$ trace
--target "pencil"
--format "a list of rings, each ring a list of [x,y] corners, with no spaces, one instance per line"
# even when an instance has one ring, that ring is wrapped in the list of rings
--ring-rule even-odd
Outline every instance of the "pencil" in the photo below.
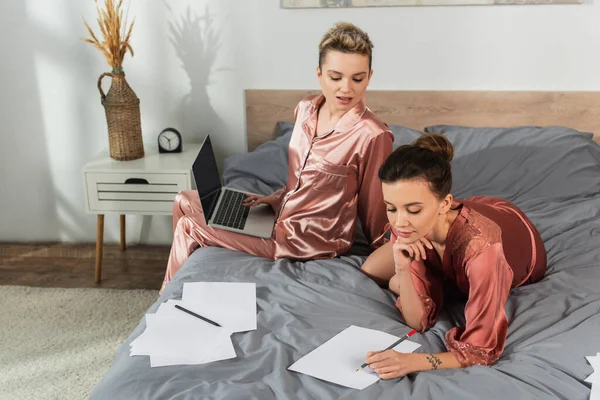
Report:
[[[179,309],[189,314],[205,321],[209,323],[218,327],[221,327],[221,325],[207,318],[201,316],[197,314],[178,305],[175,305],[175,308]]]
[[[402,342],[410,337],[417,332],[413,328],[413,330],[406,334],[398,340],[382,351],[384,351],[392,349]],[[367,363],[363,363],[360,367],[355,370],[358,371],[369,365]]]

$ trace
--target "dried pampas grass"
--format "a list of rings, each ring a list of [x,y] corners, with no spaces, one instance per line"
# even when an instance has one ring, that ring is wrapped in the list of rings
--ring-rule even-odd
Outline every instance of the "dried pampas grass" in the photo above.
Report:
[[[135,20],[131,23],[127,30],[127,21],[123,19],[123,12],[121,8],[123,0],[119,0],[117,4],[112,0],[104,0],[104,9],[99,9],[97,0],[95,0],[98,16],[97,20],[102,36],[102,41],[99,40],[84,18],[83,20],[91,38],[82,38],[82,40],[93,45],[102,53],[111,67],[115,70],[122,70],[123,60],[128,50],[133,57],[134,53],[130,43],[130,39]]]

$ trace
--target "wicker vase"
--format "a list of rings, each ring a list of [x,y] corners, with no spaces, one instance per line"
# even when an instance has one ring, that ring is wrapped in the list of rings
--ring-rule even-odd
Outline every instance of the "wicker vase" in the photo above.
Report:
[[[125,79],[125,75],[123,71],[113,69],[113,73],[103,73],[98,80],[98,87],[101,97],[101,102],[104,107],[107,120],[109,140],[109,150],[111,158],[122,161],[138,159],[144,157],[144,150],[141,130],[140,101]],[[107,94],[104,93],[101,86],[102,80],[105,76],[110,76],[112,80],[111,86]]]

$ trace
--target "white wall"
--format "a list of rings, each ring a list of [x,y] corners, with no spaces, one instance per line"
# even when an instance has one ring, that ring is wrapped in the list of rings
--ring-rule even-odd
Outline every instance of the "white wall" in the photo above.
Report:
[[[144,139],[154,142],[158,131],[167,126],[180,127],[186,141],[198,141],[207,133],[212,133],[220,156],[245,151],[243,89],[262,89],[317,89],[315,74],[318,39],[335,22],[348,19],[368,31],[375,44],[373,89],[506,90],[600,90],[600,4],[589,1],[583,5],[359,8],[353,9],[280,9],[279,0],[132,0],[129,15],[137,17],[132,42],[136,57],[127,56],[124,66],[128,80],[140,99]],[[0,2],[0,123],[0,241],[67,241],[90,242],[95,241],[95,217],[84,213],[84,196],[81,169],[88,159],[107,145],[106,123],[95,82],[100,74],[110,70],[98,51],[78,39],[86,35],[81,18],[83,14],[96,30],[94,2],[90,0],[7,0]],[[147,218],[128,217],[129,242],[170,243],[171,227],[168,217]],[[118,217],[106,218],[105,241],[118,239]]]

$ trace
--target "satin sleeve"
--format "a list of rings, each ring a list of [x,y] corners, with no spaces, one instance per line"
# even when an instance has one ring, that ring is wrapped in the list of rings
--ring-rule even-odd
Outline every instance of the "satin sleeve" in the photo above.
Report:
[[[378,170],[388,156],[392,151],[393,137],[390,131],[385,131],[370,141],[368,146],[362,157],[362,167],[360,170],[358,200],[358,216],[365,235],[370,244],[373,248],[377,248],[384,244],[384,236],[388,222],[384,204],[381,183],[378,177]]]
[[[423,261],[413,261],[411,264],[411,277],[416,291],[421,301],[424,311],[421,320],[421,332],[428,330],[436,322],[443,305],[443,298],[444,298],[442,281],[439,273],[431,268],[426,267]],[[396,307],[402,312],[401,302],[400,304],[401,297],[399,295],[396,302]],[[397,237],[392,228],[391,233],[390,242],[394,243]]]
[[[270,195],[268,196],[276,200],[277,207],[276,211],[276,215],[279,214],[279,211],[283,202],[283,200],[285,196],[288,191],[287,184],[281,188],[277,190]],[[295,108],[294,113],[294,124],[295,124],[297,120],[301,103],[300,101]],[[293,168],[291,165],[289,168]],[[288,151],[289,153],[289,149],[288,147]],[[288,174],[289,176],[289,172],[288,170]]]
[[[276,204],[276,207],[274,207],[275,215],[278,215],[281,209],[282,204],[286,193],[287,193],[287,186],[284,186],[276,191],[270,195],[268,196],[274,199]]]
[[[469,283],[469,295],[465,310],[466,328],[456,327],[447,332],[446,337],[447,347],[456,357],[460,364],[464,367],[472,365],[491,365],[501,356],[506,340],[508,321],[505,310],[505,306],[510,291],[513,275],[512,271],[505,258],[501,242],[487,246],[473,257],[466,262],[466,272]]]

